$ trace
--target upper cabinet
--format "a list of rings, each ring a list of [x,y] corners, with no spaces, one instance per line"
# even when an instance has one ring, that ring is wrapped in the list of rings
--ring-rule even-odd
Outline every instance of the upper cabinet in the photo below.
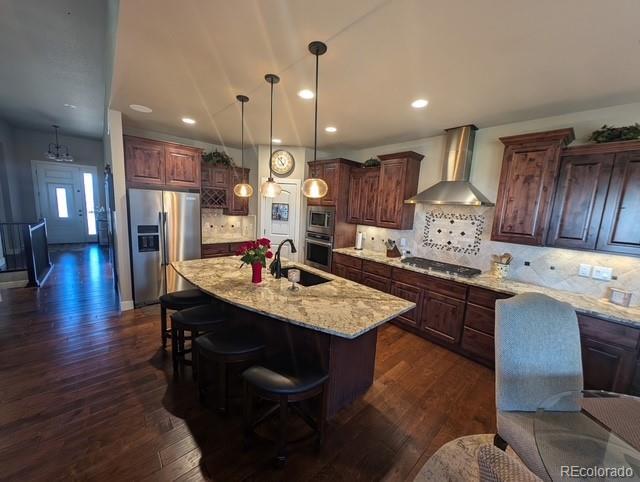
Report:
[[[546,239],[551,213],[551,204],[553,200],[559,168],[562,149],[574,139],[573,128],[499,138],[505,146],[491,239],[498,241],[532,245],[543,245]]]
[[[327,160],[320,160],[309,162],[309,167],[310,177],[323,179],[327,183],[328,189],[327,193],[323,198],[317,199],[307,199],[307,205],[312,206],[323,206],[338,207],[342,204],[347,204],[349,180],[349,173],[351,167],[358,164],[348,159],[338,158]]]
[[[417,188],[420,165],[423,155],[410,151],[387,155],[378,156],[381,162],[379,167],[371,168],[355,167],[351,173],[349,192],[349,201],[347,221],[352,223],[377,226],[386,228],[407,230],[413,227],[415,205],[403,202],[417,193]]]
[[[242,198],[235,195],[233,189],[235,185],[249,179],[249,168],[243,168],[234,167],[234,168],[229,169],[230,184],[229,182],[229,198],[228,206],[223,213],[230,215],[248,215],[249,198]]]
[[[124,136],[125,166],[127,185],[137,187],[161,187],[195,189],[200,189],[200,171],[201,149],[157,141],[128,136]]]
[[[204,208],[209,208],[224,209],[224,214],[233,215],[248,215],[248,211],[249,199],[237,197],[233,190],[235,185],[249,178],[249,169],[245,167],[244,171],[238,167],[207,163],[203,162],[201,167],[202,173],[202,183],[201,206]]]

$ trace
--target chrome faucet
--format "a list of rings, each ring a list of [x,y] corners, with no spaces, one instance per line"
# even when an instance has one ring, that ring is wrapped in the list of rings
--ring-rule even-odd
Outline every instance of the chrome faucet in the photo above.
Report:
[[[280,252],[283,246],[287,243],[289,243],[291,247],[291,253],[295,253],[297,252],[296,248],[292,239],[286,239],[279,245],[273,260],[269,266],[270,273],[277,279],[281,278],[282,276],[281,256]]]

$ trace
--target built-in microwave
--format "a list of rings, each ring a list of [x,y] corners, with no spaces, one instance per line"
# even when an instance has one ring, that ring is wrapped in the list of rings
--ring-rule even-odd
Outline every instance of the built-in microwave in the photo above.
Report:
[[[307,214],[307,231],[333,236],[335,223],[335,208],[325,207],[309,206]]]

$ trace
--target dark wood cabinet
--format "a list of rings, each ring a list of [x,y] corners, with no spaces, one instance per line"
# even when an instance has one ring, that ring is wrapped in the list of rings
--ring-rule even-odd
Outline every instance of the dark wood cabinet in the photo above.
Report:
[[[135,137],[124,136],[125,168],[127,184],[131,186],[163,186],[165,183],[165,164],[164,143]]]
[[[428,335],[436,338],[448,344],[456,345],[460,342],[464,320],[465,301],[449,297],[426,289],[423,294],[421,313],[421,322],[420,326]]]
[[[125,167],[127,184],[132,187],[165,187],[173,189],[200,189],[201,179],[200,163],[201,159],[201,149],[169,143],[128,136],[124,136],[125,158]]]
[[[361,282],[365,285],[383,292],[388,293],[391,291],[391,280],[374,274],[363,272]]]
[[[491,239],[497,241],[534,245],[543,245],[546,239],[559,165],[561,149],[574,139],[573,129],[561,129],[559,130],[500,138],[505,147],[499,185]]]
[[[635,151],[620,152],[616,154],[602,221],[598,238],[597,250],[604,251],[626,254],[640,255],[640,149]]]
[[[376,225],[385,228],[407,230],[413,228],[413,224],[415,208],[415,204],[407,204],[403,201],[417,194],[417,189],[420,166],[420,161],[425,157],[412,151],[378,156],[381,161],[378,188],[378,201],[376,211]]]
[[[201,258],[207,258],[229,256],[235,255],[236,252],[243,243],[239,242],[233,243],[221,243],[203,244],[201,247]]]
[[[379,168],[365,168],[355,167],[351,172],[349,188],[347,219],[349,223],[368,225],[374,225],[376,221],[377,196],[379,177]]]
[[[399,316],[396,320],[402,324],[407,325],[413,328],[418,328],[420,320],[420,311],[422,304],[422,290],[416,287],[396,281],[392,281],[391,288],[391,294],[398,297],[412,302],[416,304],[417,307]]]
[[[317,199],[307,199],[307,205],[339,207],[342,203],[346,204],[348,201],[349,177],[350,168],[358,164],[353,161],[341,158],[336,159],[320,160],[309,162],[309,169],[310,177],[323,179],[327,183],[328,189],[327,193],[323,198]]]
[[[235,185],[247,181],[248,183],[249,175],[249,168],[238,168],[234,167],[229,170],[229,174],[230,180],[229,184],[228,207],[224,209],[224,214],[231,215],[238,215],[245,216],[249,214],[249,198],[242,198],[235,195],[233,190]]]
[[[568,248],[589,249],[595,249],[611,175],[613,164],[614,154],[607,154],[568,155],[562,158],[559,179],[553,207],[547,243],[551,246]]]

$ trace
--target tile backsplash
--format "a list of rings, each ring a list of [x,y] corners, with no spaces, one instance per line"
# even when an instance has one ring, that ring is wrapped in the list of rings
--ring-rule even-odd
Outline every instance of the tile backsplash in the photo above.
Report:
[[[204,208],[201,210],[202,222],[202,237],[203,243],[211,243],[242,239],[253,240],[256,236],[256,219],[255,215],[241,216],[232,216],[224,215],[222,209],[210,209]]]
[[[365,248],[380,251],[385,251],[384,239],[390,238],[401,244],[401,238],[405,239],[406,249],[413,255],[476,268],[489,272],[492,267],[492,255],[508,252],[513,255],[509,275],[510,279],[602,298],[609,296],[609,287],[632,291],[631,306],[640,305],[640,258],[557,248],[537,247],[490,241],[494,207],[462,207],[452,206],[442,207],[417,204],[413,230],[402,231],[366,226],[357,226],[365,235]],[[612,267],[615,280],[603,281],[577,275],[580,263],[596,266]]]

